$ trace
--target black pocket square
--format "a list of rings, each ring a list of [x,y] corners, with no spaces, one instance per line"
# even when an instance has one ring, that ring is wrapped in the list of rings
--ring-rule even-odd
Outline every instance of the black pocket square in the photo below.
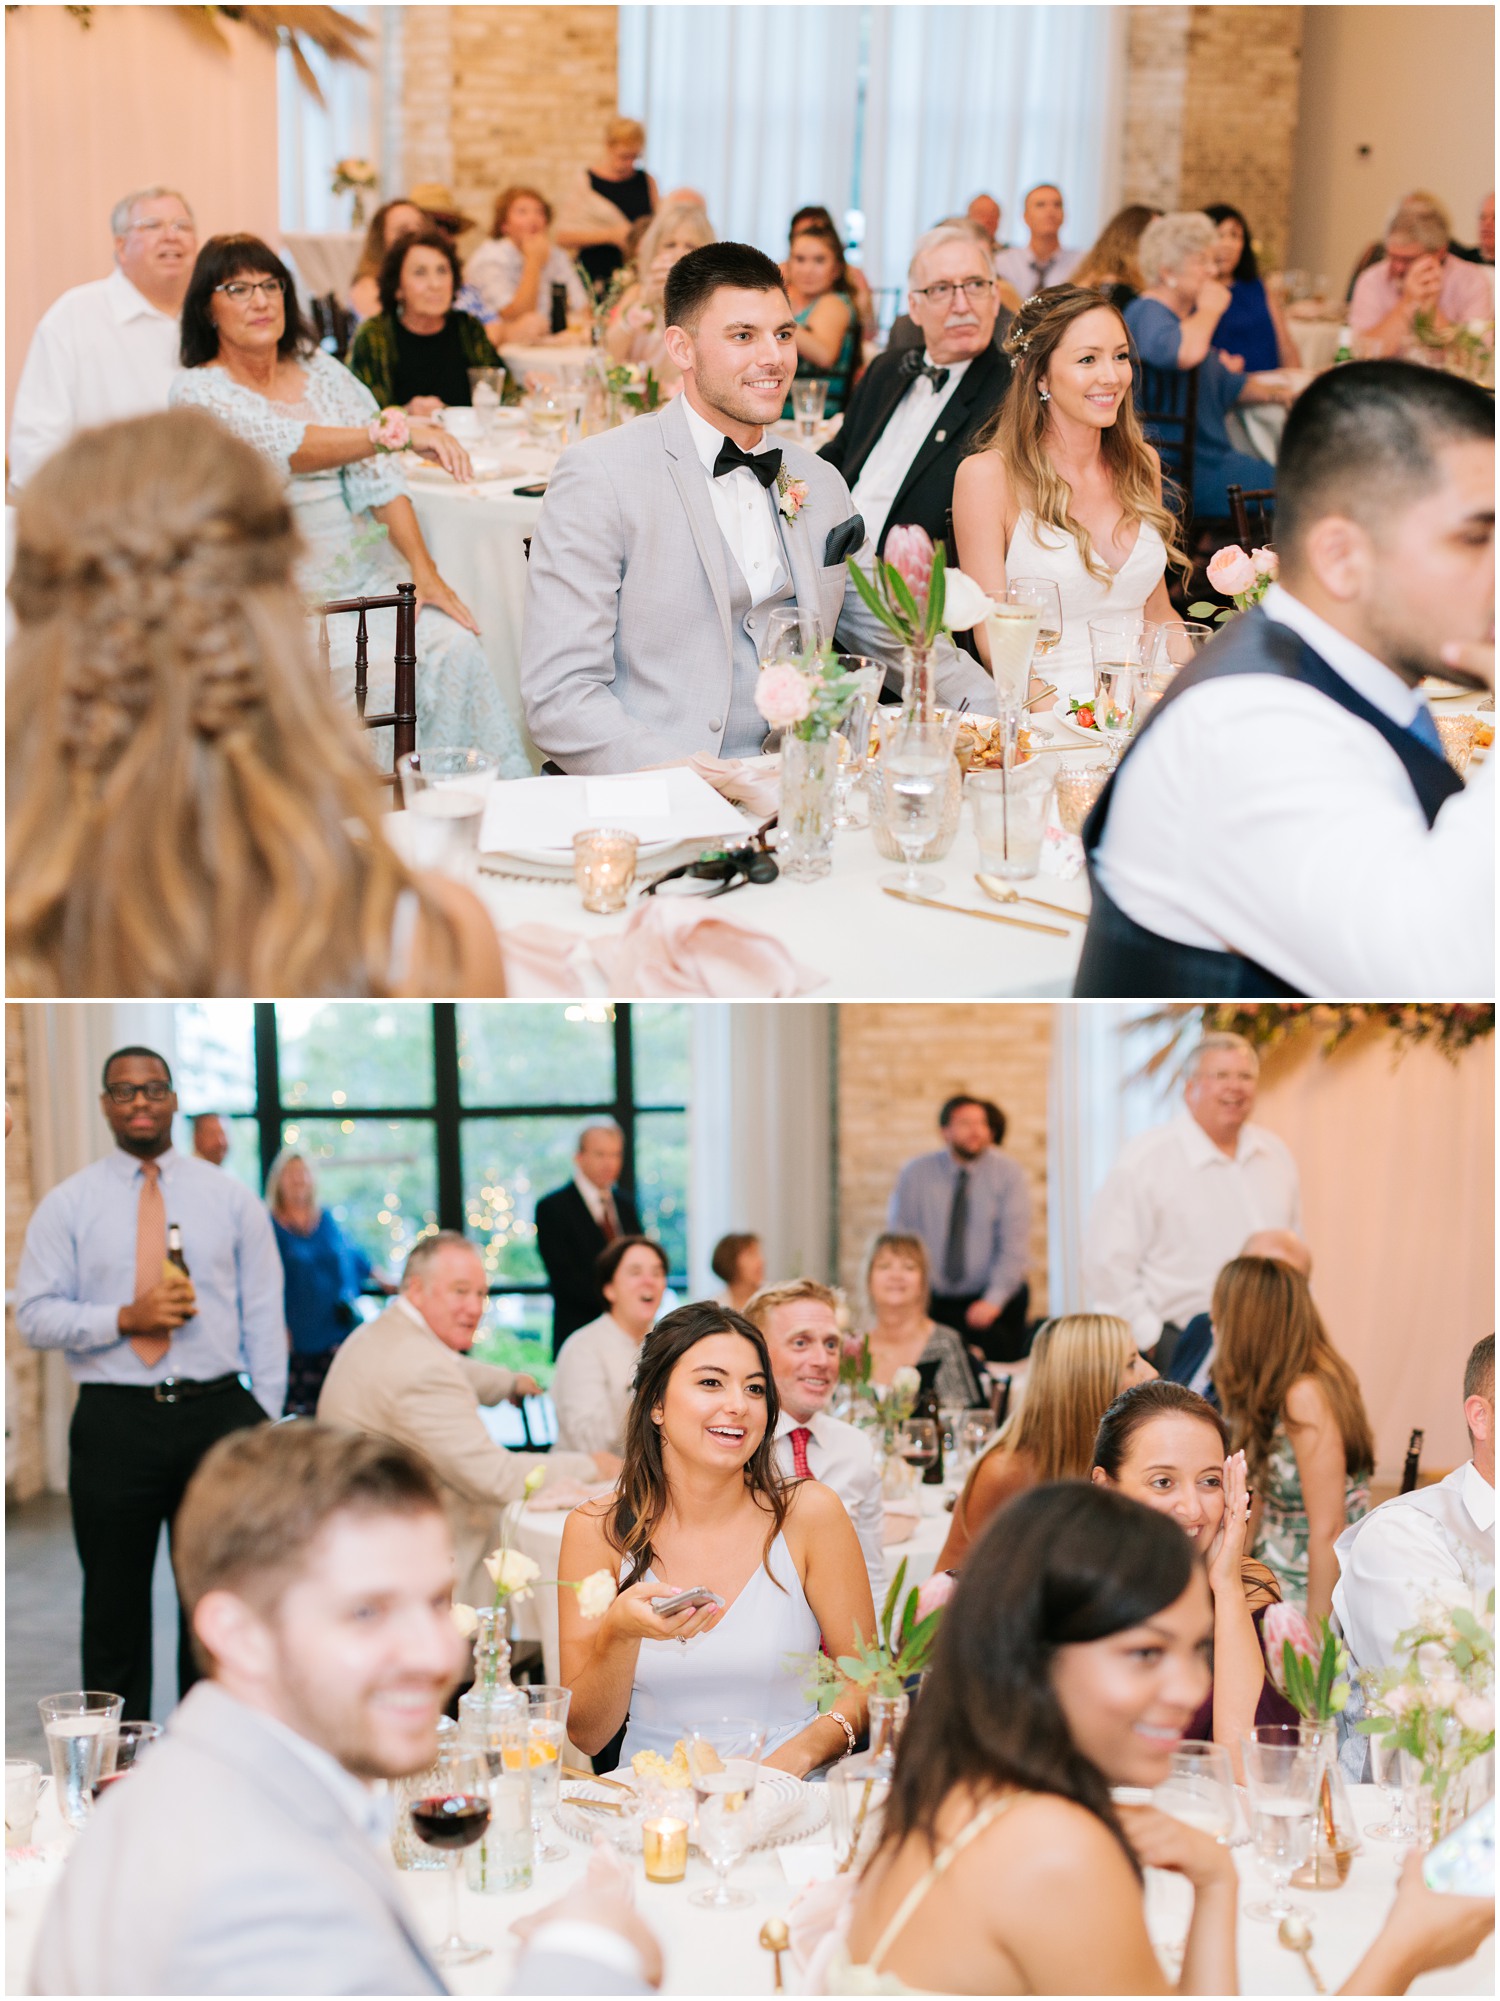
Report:
[[[829,531],[825,547],[824,566],[831,566],[843,561],[860,548],[865,540],[865,525],[861,515],[855,514]]]

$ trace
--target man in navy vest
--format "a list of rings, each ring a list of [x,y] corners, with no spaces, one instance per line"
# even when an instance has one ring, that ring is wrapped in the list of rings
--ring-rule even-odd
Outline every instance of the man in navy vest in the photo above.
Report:
[[[1490,762],[1465,787],[1446,761],[1419,682],[1449,662],[1482,658],[1494,611],[1494,400],[1470,382],[1393,360],[1351,365],[1324,374],[1293,406],[1277,467],[1276,543],[1281,574],[1258,609],[1233,620],[1158,704],[1085,826],[1094,901],[1075,990],[1080,996],[1125,998],[1486,997],[1494,991],[1494,799]]]

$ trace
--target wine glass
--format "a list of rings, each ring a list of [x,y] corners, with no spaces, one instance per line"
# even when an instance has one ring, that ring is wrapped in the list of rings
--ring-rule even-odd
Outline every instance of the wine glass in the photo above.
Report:
[[[769,613],[759,651],[760,664],[764,666],[776,661],[796,661],[822,643],[822,624],[815,614],[793,605],[776,608]]]
[[[897,1443],[898,1455],[907,1463],[925,1472],[936,1462],[938,1450],[938,1431],[936,1422],[930,1418],[913,1418],[906,1419],[901,1427]]]
[[[964,1416],[959,1427],[958,1446],[961,1466],[967,1471],[978,1458],[989,1438],[993,1427],[988,1412],[970,1412]]]
[[[836,786],[835,829],[845,829],[854,824],[850,808],[854,788],[863,772],[869,749],[872,719],[884,678],[884,664],[868,656],[841,653],[837,659],[843,670],[857,680],[857,692],[839,727],[838,735],[842,740]]]
[[[1246,1917],[1278,1926],[1287,1917],[1307,1917],[1307,1912],[1290,1901],[1287,1892],[1292,1874],[1307,1858],[1312,1848],[1318,1768],[1316,1747],[1304,1742],[1300,1726],[1262,1725],[1252,1730],[1244,1739],[1243,1758],[1252,1815],[1252,1836],[1258,1863],[1273,1888],[1270,1899],[1245,1906]]]
[[[697,1842],[700,1853],[713,1869],[717,1879],[712,1888],[694,1892],[689,1901],[704,1908],[723,1910],[750,1904],[754,1900],[746,1891],[730,1889],[728,1878],[735,1863],[753,1847],[758,1832],[755,1801],[765,1729],[751,1718],[725,1717],[691,1726],[686,1740],[687,1758],[696,1804]]]
[[[98,1780],[114,1768],[124,1698],[111,1692],[78,1690],[43,1697],[38,1704],[51,1762],[53,1780],[63,1818],[73,1830],[80,1830],[87,1820]]]
[[[425,1793],[410,1802],[410,1824],[419,1839],[442,1855],[448,1866],[449,1906],[447,1934],[432,1956],[440,1966],[465,1964],[488,1955],[490,1948],[464,1940],[460,1928],[458,1875],[463,1850],[484,1836],[491,1814],[488,1756],[463,1744],[441,1744],[432,1772],[435,1781]]]
[[[941,877],[920,872],[916,861],[922,850],[936,838],[941,823],[959,720],[955,714],[943,720],[923,721],[904,716],[883,740],[880,763],[890,830],[906,861],[905,873],[880,878],[881,886],[896,889],[905,895],[923,898],[937,894],[945,886]]]
[[[1410,1846],[1419,1838],[1419,1830],[1415,1819],[1408,1809],[1407,1767],[1408,1757],[1397,1745],[1394,1734],[1380,1734],[1369,1737],[1373,1781],[1385,1795],[1390,1818],[1361,1830],[1368,1838]]]
[[[113,1770],[103,1770],[93,1784],[92,1797],[95,1802],[120,1779],[133,1769],[141,1754],[164,1735],[162,1725],[148,1721],[122,1721],[119,1726]]]
[[[532,1823],[536,1861],[558,1861],[567,1859],[567,1851],[548,1839],[542,1816],[558,1805],[562,1758],[571,1690],[557,1685],[533,1684],[524,1689],[529,1706],[529,1760],[531,1773]]]
[[[1233,1767],[1227,1749],[1214,1743],[1184,1739],[1173,1752],[1168,1776],[1152,1792],[1152,1804],[1167,1814],[1210,1835],[1222,1845],[1227,1845],[1233,1832],[1235,1811]]]
[[[1039,624],[1035,648],[1036,658],[1043,659],[1055,649],[1061,640],[1063,624],[1058,585],[1046,578],[1020,577],[1007,581],[1006,603],[1035,605],[1039,613]]]

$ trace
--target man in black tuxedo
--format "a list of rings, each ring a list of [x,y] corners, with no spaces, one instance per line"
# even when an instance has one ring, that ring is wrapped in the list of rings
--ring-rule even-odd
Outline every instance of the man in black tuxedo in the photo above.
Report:
[[[535,1212],[538,1252],[545,1267],[554,1301],[553,1356],[572,1332],[605,1312],[606,1305],[597,1283],[595,1266],[600,1253],[618,1237],[642,1234],[639,1218],[632,1196],[616,1187],[624,1162],[624,1138],[614,1123],[594,1123],[580,1133],[571,1182],[539,1199]]]
[[[852,395],[841,430],[820,453],[843,473],[877,554],[894,525],[918,525],[936,541],[946,537],[956,469],[978,431],[994,414],[1010,382],[1010,362],[992,346],[998,308],[997,286],[981,233],[966,223],[949,223],[928,232],[918,241],[909,272],[909,306],[924,346],[881,355],[871,365]]]

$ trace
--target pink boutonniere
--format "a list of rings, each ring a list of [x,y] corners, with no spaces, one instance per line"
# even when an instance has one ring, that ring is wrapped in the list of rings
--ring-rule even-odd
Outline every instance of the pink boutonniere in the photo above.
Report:
[[[791,477],[784,464],[777,475],[778,509],[782,516],[789,524],[794,522],[808,497],[807,482]]]

